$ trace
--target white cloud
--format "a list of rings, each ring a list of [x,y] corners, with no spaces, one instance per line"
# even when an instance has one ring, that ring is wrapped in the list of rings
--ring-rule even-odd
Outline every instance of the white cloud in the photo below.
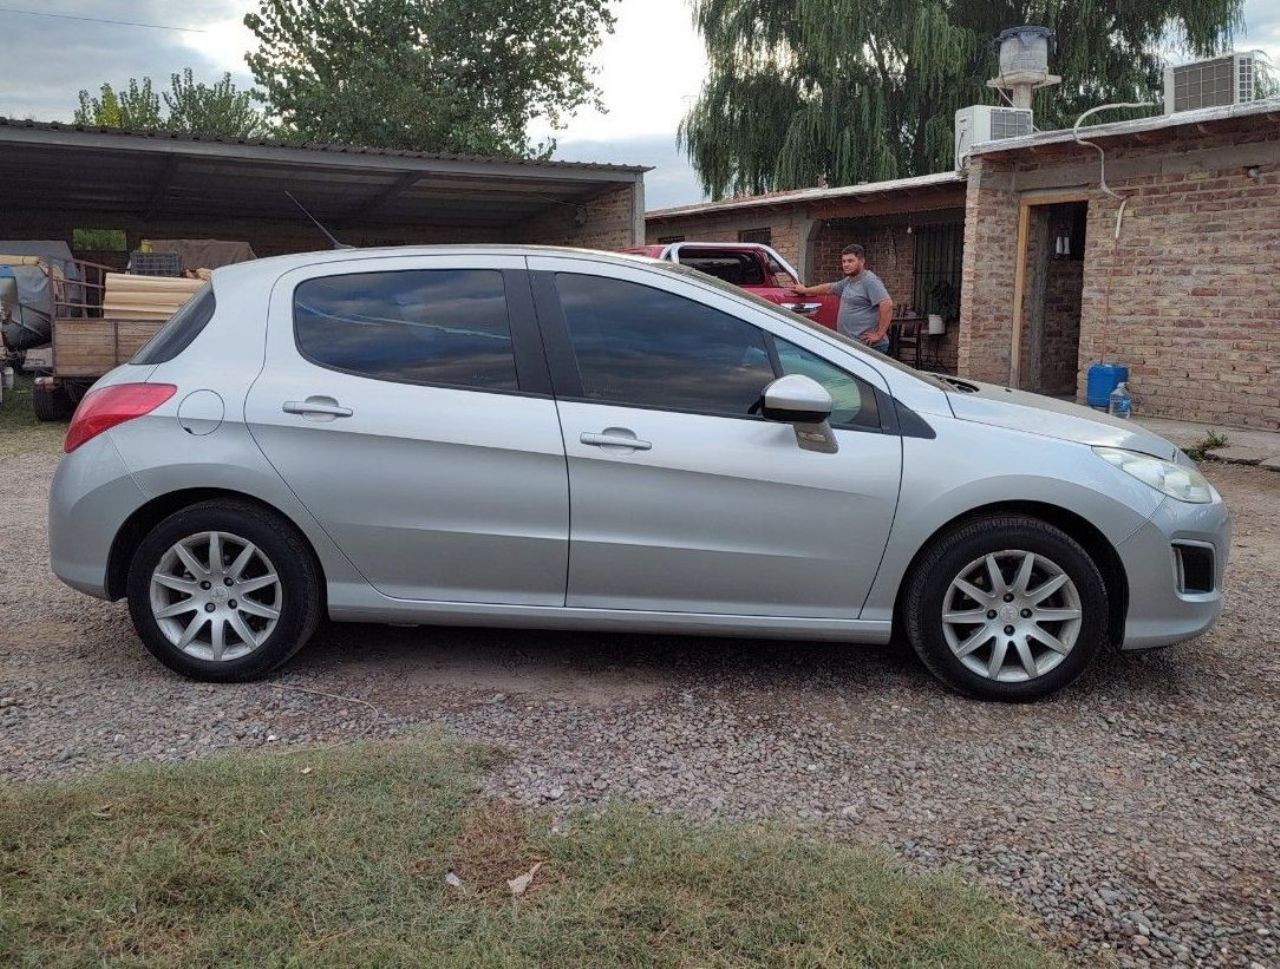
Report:
[[[1246,0],[1244,7],[1244,15],[1246,26],[1245,35],[1237,38],[1236,45],[1238,49],[1261,49],[1267,54],[1275,67],[1280,70],[1280,0]]]
[[[197,51],[201,56],[220,70],[229,72],[247,86],[250,80],[245,60],[245,53],[256,45],[255,36],[242,24],[245,14],[256,8],[256,4],[239,0],[216,0],[199,5],[191,5],[203,33],[183,33],[178,36],[184,45]]]
[[[594,59],[600,70],[596,80],[608,112],[580,111],[557,136],[563,141],[578,139],[599,140],[674,132],[699,90],[706,71],[705,48],[693,25],[689,0],[621,0],[616,4],[617,24],[614,34],[604,40]],[[535,136],[545,136],[550,130],[544,124],[530,129]]]

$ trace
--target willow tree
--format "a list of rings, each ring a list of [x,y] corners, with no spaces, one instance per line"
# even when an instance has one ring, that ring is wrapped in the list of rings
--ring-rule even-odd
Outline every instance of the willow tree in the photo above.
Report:
[[[691,0],[696,24],[709,52],[709,74],[699,98],[680,126],[679,136],[708,194],[753,193],[826,183],[836,185],[920,174],[945,169],[952,161],[954,111],[971,103],[994,103],[995,95],[984,83],[998,71],[992,41],[1004,28],[1031,23],[1054,29],[1059,47],[1050,64],[1064,83],[1036,94],[1036,124],[1042,128],[1070,126],[1084,109],[1108,102],[1152,100],[1161,81],[1161,51],[1177,47],[1199,56],[1224,50],[1242,23],[1242,0],[768,0]]]

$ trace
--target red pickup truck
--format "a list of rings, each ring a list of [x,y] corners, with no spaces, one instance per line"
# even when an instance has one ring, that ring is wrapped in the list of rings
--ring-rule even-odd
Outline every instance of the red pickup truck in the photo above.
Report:
[[[789,288],[799,281],[799,273],[771,247],[763,244],[739,242],[680,242],[663,245],[650,245],[628,248],[622,252],[670,261],[691,267],[747,290],[771,302],[805,316],[822,325],[835,329],[838,312],[838,297],[832,295],[798,296]]]

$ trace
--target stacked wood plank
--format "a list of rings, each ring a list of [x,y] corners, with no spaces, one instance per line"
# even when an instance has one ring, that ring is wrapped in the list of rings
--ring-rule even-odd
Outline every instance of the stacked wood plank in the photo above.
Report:
[[[203,285],[203,280],[197,279],[106,273],[104,280],[103,318],[122,320],[150,320],[165,321]]]
[[[182,305],[207,282],[204,278],[183,278],[105,273],[102,318],[86,319],[60,318],[55,321],[54,370],[60,377],[96,377],[129,360]]]

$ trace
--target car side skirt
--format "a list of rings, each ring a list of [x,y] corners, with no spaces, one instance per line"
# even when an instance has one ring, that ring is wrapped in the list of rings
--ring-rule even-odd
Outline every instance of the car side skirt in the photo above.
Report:
[[[883,621],[756,616],[472,603],[411,601],[385,598],[376,603],[353,588],[357,595],[349,597],[331,584],[329,592],[329,617],[335,621],[368,622],[396,624],[580,630],[824,641],[876,644],[888,643],[891,633],[891,623]]]

